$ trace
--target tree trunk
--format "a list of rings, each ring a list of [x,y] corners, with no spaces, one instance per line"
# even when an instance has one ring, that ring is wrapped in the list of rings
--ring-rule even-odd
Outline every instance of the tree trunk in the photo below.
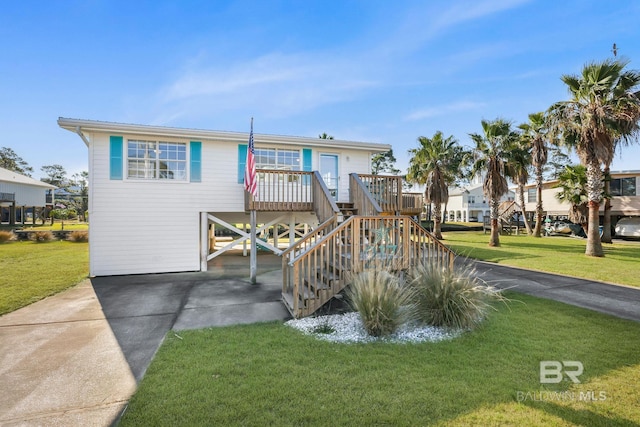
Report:
[[[493,198],[490,200],[491,216],[491,234],[490,239],[489,246],[496,247],[500,246],[499,235],[498,216],[499,204],[499,200]]]
[[[434,235],[437,239],[441,240],[442,239],[441,228],[441,204],[435,202],[433,210],[434,231]]]
[[[606,196],[604,208],[603,231],[601,239],[601,242],[606,243],[612,243],[611,228],[611,212],[610,189],[610,178],[609,174],[610,170],[609,165],[604,169],[605,179],[604,187]]]
[[[588,206],[589,210],[588,219],[587,242],[585,254],[589,256],[600,257],[604,257],[604,253],[599,234],[599,207],[603,189],[602,174],[599,162],[592,160],[587,163],[587,181],[586,188],[589,201]]]
[[[536,237],[541,237],[542,222],[543,214],[542,191],[542,184],[543,180],[542,173],[542,167],[538,167],[536,171],[536,185],[537,191],[536,214],[536,222],[533,234],[535,238]]]
[[[524,186],[520,184],[519,183],[518,188],[519,202],[526,230],[528,235],[532,235],[532,230],[527,217],[524,199]]]

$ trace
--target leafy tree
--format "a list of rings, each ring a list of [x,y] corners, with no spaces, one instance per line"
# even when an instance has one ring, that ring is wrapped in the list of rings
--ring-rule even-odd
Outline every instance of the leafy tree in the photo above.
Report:
[[[549,110],[550,122],[553,130],[562,136],[564,143],[575,149],[582,164],[586,167],[588,204],[589,210],[587,241],[585,254],[589,256],[603,257],[604,253],[598,230],[599,222],[599,209],[602,198],[604,184],[602,166],[610,165],[615,154],[616,146],[620,143],[624,144],[634,142],[639,130],[638,123],[640,116],[640,72],[636,71],[624,70],[629,61],[623,60],[610,59],[600,62],[595,62],[585,65],[581,75],[564,75],[561,79],[567,86],[572,99],[553,104]]]
[[[560,201],[569,204],[569,220],[582,226],[586,234],[589,226],[588,221],[588,197],[586,189],[587,177],[585,166],[581,165],[565,166],[565,171],[559,177],[559,182],[553,187],[562,189],[554,196]]]
[[[518,134],[511,129],[511,122],[499,118],[492,121],[481,120],[483,134],[474,133],[469,135],[476,146],[473,148],[475,160],[472,169],[473,174],[483,171],[485,175],[483,186],[483,192],[489,201],[491,216],[491,234],[489,246],[500,246],[498,223],[498,215],[500,198],[509,191],[505,164],[509,158],[510,153],[518,139]]]
[[[566,167],[571,165],[571,159],[567,153],[567,147],[560,145],[550,144],[552,145],[547,146],[548,151],[547,158],[547,162],[543,170],[544,179],[549,180],[556,180]],[[555,144],[559,144],[557,140]]]
[[[9,170],[31,177],[33,172],[33,167],[29,166],[27,162],[17,155],[14,150],[8,147],[0,147],[0,167]]]
[[[47,176],[46,178],[42,178],[41,181],[54,185],[61,188],[68,186],[67,173],[63,166],[58,164],[52,165],[46,165],[41,167],[41,171],[45,173]]]
[[[73,194],[69,197],[73,208],[80,213],[79,214],[82,220],[86,221],[85,213],[88,209],[88,171],[83,171],[72,175],[70,185],[66,190]]]
[[[521,137],[525,146],[531,147],[531,163],[535,172],[537,198],[536,199],[536,220],[533,232],[533,237],[541,237],[541,231],[543,219],[543,205],[542,196],[543,174],[543,169],[548,159],[548,151],[547,144],[549,139],[545,116],[543,112],[529,114],[529,121],[518,126],[522,131]]]
[[[448,188],[454,182],[464,160],[464,151],[453,136],[444,137],[442,132],[438,131],[430,138],[422,136],[418,138],[419,148],[408,150],[411,157],[407,177],[407,181],[426,185],[425,194],[426,201],[433,204],[434,234],[436,238],[442,239],[441,229],[442,205],[447,203],[449,195]]]
[[[372,156],[371,163],[372,175],[378,175],[382,173],[388,173],[392,175],[399,175],[401,171],[395,167],[396,159],[393,153],[392,149],[388,151],[381,153],[377,153]]]

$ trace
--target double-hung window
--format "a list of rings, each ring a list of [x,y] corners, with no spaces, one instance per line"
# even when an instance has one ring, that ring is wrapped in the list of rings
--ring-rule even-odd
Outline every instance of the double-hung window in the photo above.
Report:
[[[300,151],[298,150],[267,148],[255,148],[256,169],[301,171]]]
[[[185,143],[178,143],[159,141],[133,140],[128,140],[127,145],[127,177],[131,179],[166,180],[173,180],[184,181],[187,177],[187,152]]]

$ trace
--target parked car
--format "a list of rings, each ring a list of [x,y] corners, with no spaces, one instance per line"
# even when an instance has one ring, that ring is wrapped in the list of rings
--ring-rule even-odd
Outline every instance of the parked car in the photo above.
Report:
[[[587,237],[581,225],[573,223],[568,220],[559,220],[554,222],[546,224],[545,229],[545,235],[574,235],[580,237]]]
[[[615,235],[624,239],[640,239],[640,217],[626,217],[620,219],[617,223],[615,229]]]

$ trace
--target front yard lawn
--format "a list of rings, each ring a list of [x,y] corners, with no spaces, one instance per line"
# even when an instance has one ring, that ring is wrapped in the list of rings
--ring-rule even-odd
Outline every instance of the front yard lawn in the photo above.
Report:
[[[499,304],[480,328],[451,341],[417,344],[335,344],[317,340],[279,323],[259,324],[174,333],[170,332],[133,397],[121,422],[122,426],[224,425],[273,426],[434,425],[630,425],[640,422],[640,406],[636,389],[640,379],[640,324],[555,302],[509,292],[508,297],[517,300],[508,307]],[[540,361],[579,361],[585,367],[577,385],[565,376],[560,384],[540,384]]]
[[[36,243],[28,241],[19,241],[0,244],[0,315],[10,312],[68,288],[76,284],[88,275],[88,243],[80,243],[64,241],[55,241],[44,243]]]
[[[525,268],[624,285],[640,287],[640,244],[636,242],[621,242],[617,241],[613,244],[604,244],[605,258],[588,257],[584,254],[586,239],[559,236],[536,238],[525,235],[500,235],[501,247],[488,247],[489,235],[481,232],[443,232],[443,243],[450,247],[459,255],[505,265]]]

